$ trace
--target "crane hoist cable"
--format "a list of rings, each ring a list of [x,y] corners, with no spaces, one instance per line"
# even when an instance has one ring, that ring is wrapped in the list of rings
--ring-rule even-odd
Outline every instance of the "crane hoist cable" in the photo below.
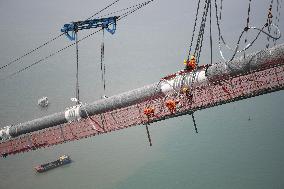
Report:
[[[276,0],[276,9],[275,24],[278,28],[279,27],[279,23],[281,14],[281,7],[280,0]],[[278,40],[273,39],[274,43],[274,47],[276,45],[276,41]],[[275,35],[277,35],[277,31],[275,29],[274,34]],[[282,2],[282,0],[281,0],[281,4]]]
[[[195,47],[193,55],[191,55],[192,46],[195,34],[196,28],[199,12],[200,5],[200,1],[198,1],[197,6],[193,31],[190,43],[190,45],[188,53],[187,60],[185,60],[186,65],[186,69],[188,69],[188,67],[189,63],[192,67],[191,71],[192,75],[190,84],[189,89],[189,93],[193,93],[191,89],[193,85],[193,83],[195,79],[197,68],[201,54],[201,52],[203,44],[204,35],[206,24],[208,12],[209,10],[210,24],[210,45],[211,51],[210,49],[211,55],[211,64],[212,62],[212,32],[211,27],[212,23],[211,18],[211,8],[212,10],[211,4],[211,0],[205,0],[204,5],[203,12],[201,16],[201,22],[200,24]],[[191,113],[192,119],[194,124],[195,132],[198,133],[197,127],[194,116],[194,112]],[[182,79],[181,90],[183,90],[184,80],[186,76],[187,72],[185,72],[182,77],[184,77]],[[192,94],[188,95],[191,96],[191,95]]]
[[[104,54],[105,50],[104,45],[104,37],[105,39],[104,28],[102,31],[102,35],[101,50],[101,56],[100,63],[101,73],[101,77],[103,85],[104,95],[102,96],[105,96],[106,84],[105,73],[106,75],[106,67],[104,61]]]
[[[78,45],[78,31],[83,30],[95,28],[101,28],[101,29],[103,33],[103,40],[104,38],[104,30],[107,30],[109,33],[114,34],[116,30],[116,21],[118,17],[114,16],[115,17],[102,18],[89,20],[73,22],[69,24],[64,24],[63,29],[62,27],[61,32],[65,33],[65,34],[70,41],[76,40],[76,90],[75,88],[76,92],[77,105],[80,104],[79,91],[79,66]],[[105,75],[104,54],[104,42],[102,39],[101,50],[101,64],[102,78],[104,89],[104,93],[105,91]]]
[[[210,36],[210,49],[211,57],[210,55],[211,65],[213,60],[212,47],[212,34],[211,23],[212,25],[211,18],[211,11],[212,7],[211,4],[211,0],[207,0],[209,1],[205,1],[205,5],[203,14],[202,19],[203,22],[201,22],[200,29],[197,41],[196,48],[194,53],[194,57],[196,54],[196,64],[198,65],[200,60],[201,52],[203,44],[204,35],[206,24],[208,12],[209,9],[210,25],[210,32],[209,30]],[[197,66],[196,67],[193,71],[193,74],[190,88],[192,88],[196,76]],[[195,119],[194,112],[192,112],[192,119],[194,124],[195,132],[198,133],[197,126]],[[190,93],[192,93],[192,90],[190,90]]]
[[[267,27],[268,32],[270,35],[272,28],[270,27],[271,21],[272,23],[273,14],[272,16],[273,1],[274,0],[271,0],[270,3],[268,11],[267,19],[267,23],[270,23]],[[266,48],[269,48],[270,44],[270,38],[271,37],[267,36],[267,43]]]
[[[250,17],[251,7],[251,0],[249,0],[248,8],[247,15],[246,28],[249,28]],[[246,35],[244,40],[244,44],[246,45],[248,38],[247,40],[248,34],[248,30],[246,30]],[[246,53],[245,55],[246,51],[245,49],[244,52],[244,58],[246,57]]]
[[[76,102],[77,105],[80,104],[80,97],[79,93],[80,95],[79,86],[79,55],[78,40],[78,31],[76,31],[76,40],[75,38],[76,42],[76,87],[75,92],[77,101]]]
[[[25,71],[30,69],[34,66],[41,63],[46,60],[54,56],[71,47],[75,45],[77,43],[72,43],[50,54],[49,55],[42,58],[23,68],[17,71],[12,73],[7,76],[0,79],[0,81],[2,81],[13,77]],[[151,0],[147,1],[136,8],[127,12],[127,14],[123,14],[123,16],[121,16],[117,19],[118,21],[121,20],[126,17],[134,13],[145,6],[149,4],[149,3],[154,1],[155,0]],[[100,29],[87,35],[79,40],[78,39],[78,43],[79,43],[84,40],[92,36],[102,30],[103,29]],[[61,35],[63,35],[62,33]]]
[[[212,0],[210,0],[210,8],[209,9],[210,13],[210,17],[209,15],[210,19],[210,34],[209,32],[210,36],[210,63],[212,66],[213,62],[213,49],[212,34]]]
[[[197,23],[198,13],[199,15],[200,0],[198,0],[198,5],[197,6],[195,18],[193,30],[191,39],[190,44],[189,50],[188,53],[187,61],[190,59],[191,51],[192,46],[195,33]]]

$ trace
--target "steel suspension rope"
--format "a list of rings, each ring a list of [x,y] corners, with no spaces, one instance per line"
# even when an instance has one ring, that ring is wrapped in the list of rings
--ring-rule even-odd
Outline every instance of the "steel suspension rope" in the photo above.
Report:
[[[76,39],[76,43],[75,41],[76,45],[76,99],[77,99],[76,103],[77,105],[80,104],[79,85],[79,57],[78,42],[78,33],[77,30],[75,35]]]
[[[198,0],[196,11],[195,16],[195,18],[193,30],[191,38],[190,45],[188,53],[187,59],[186,61],[188,62],[190,58],[192,47],[195,34],[197,22],[199,13],[200,4],[200,0]],[[186,76],[186,74],[184,74],[182,78],[181,88],[183,88],[184,84],[184,80]]]
[[[279,26],[281,12],[280,9],[281,11],[281,6],[282,0],[281,1],[281,2],[280,4],[280,0],[277,0],[276,11],[276,17],[275,21],[276,19],[275,23],[276,22],[275,24],[278,28]],[[277,30],[275,30],[274,33],[274,35],[277,35]],[[276,44],[276,40],[273,39],[274,43],[274,47]]]
[[[105,76],[106,68],[104,62],[104,28],[102,31],[102,35],[101,50],[101,56],[100,63],[101,73],[101,77],[103,85],[104,95],[105,95],[106,84],[104,83],[106,83]]]
[[[205,28],[206,24],[206,20],[208,12],[209,6],[210,8],[210,33],[211,59],[211,65],[212,63],[212,39],[211,20],[211,0],[205,0],[201,21],[197,38],[197,40],[193,56],[196,57],[196,65],[198,65],[203,43]],[[197,20],[198,18],[200,3],[200,1],[198,1],[198,2],[195,19],[194,27],[189,50],[187,60],[188,62],[191,53],[192,43],[194,38]],[[190,90],[191,96],[192,94],[192,89],[191,91],[196,75],[196,68],[195,68],[192,73],[193,73],[191,78],[190,87],[189,86]],[[191,113],[194,125],[195,131],[197,133],[198,133],[196,124],[194,116],[194,112]],[[184,73],[182,79],[181,88],[183,88],[184,82],[185,76],[186,78],[186,73]]]
[[[88,20],[94,17],[99,14],[113,5],[120,1],[121,0],[115,0],[115,1],[108,5],[104,8],[94,14],[85,20]]]
[[[143,7],[154,1],[155,0],[150,0],[146,1],[142,3],[132,10],[129,11],[121,15],[118,19],[119,20],[124,18],[131,14],[132,14]]]
[[[213,62],[213,50],[212,35],[212,0],[210,0],[210,63],[212,66]]]
[[[247,16],[246,28],[249,28],[250,17],[251,7],[251,0],[249,0],[249,2]],[[246,35],[244,40],[245,46],[247,42],[248,30],[246,30]],[[246,51],[245,49],[244,52],[244,59],[246,55],[246,53],[245,55]]]
[[[17,75],[24,71],[25,71],[38,64],[54,56],[71,47],[75,45],[77,43],[75,42],[68,45],[61,49],[52,53],[45,57],[40,59],[33,63],[28,66],[25,67],[5,77],[0,79],[0,81],[2,81]],[[78,43],[79,43],[84,40],[99,32],[102,29],[98,30],[86,36],[79,40],[78,39]]]
[[[201,55],[201,52],[203,44],[204,34],[206,23],[208,11],[208,10],[210,6],[210,24],[209,22],[210,26],[210,49],[211,57],[210,55],[211,61],[211,65],[213,60],[212,47],[212,36],[211,23],[212,25],[211,18],[211,0],[207,0],[209,1],[205,1],[205,5],[203,15],[202,22],[200,28],[200,32],[198,38],[199,41],[200,39],[198,46],[199,44],[199,48],[197,45],[198,51],[196,48],[194,54],[198,53],[196,56],[196,62],[197,66],[199,64],[199,60]],[[192,112],[192,119],[194,124],[195,132],[198,133],[197,126],[194,115],[194,112]],[[192,76],[191,87],[190,87],[191,89],[195,80],[196,74],[196,67],[194,71],[193,69],[193,74]]]
[[[201,22],[198,36],[195,49],[194,54],[194,55],[196,58],[197,65],[199,63],[199,59],[202,47],[203,42],[203,38],[206,24],[207,16],[208,11],[209,7],[210,0],[205,0],[204,10],[203,13]]]
[[[52,42],[58,39],[59,38],[64,35],[63,33],[55,37],[50,40],[49,40],[41,45],[32,50],[17,58],[12,61],[11,61],[3,66],[0,67],[0,71],[1,70],[5,68],[16,62],[17,62],[27,56],[38,50]]]
[[[273,0],[271,0],[270,3],[268,11],[267,19],[267,23],[269,23],[267,27],[268,32],[269,34],[271,33],[271,29],[270,24],[272,21],[272,16],[273,18],[272,12],[273,4]],[[270,44],[270,39],[267,35],[267,43],[266,48],[269,48]]]
[[[190,43],[190,47],[189,48],[187,60],[189,60],[191,52],[193,41],[195,34],[196,27],[197,23],[198,13],[199,15],[200,0],[198,0],[198,3],[196,11],[194,25],[191,39]]]
[[[194,124],[195,132],[198,133],[197,126],[195,119],[194,113],[191,114],[192,118]]]

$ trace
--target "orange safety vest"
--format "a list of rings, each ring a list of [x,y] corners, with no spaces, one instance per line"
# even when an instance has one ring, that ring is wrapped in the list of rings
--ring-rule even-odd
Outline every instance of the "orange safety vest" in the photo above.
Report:
[[[166,103],[166,107],[172,112],[174,112],[176,109],[176,102],[173,100],[168,100]]]

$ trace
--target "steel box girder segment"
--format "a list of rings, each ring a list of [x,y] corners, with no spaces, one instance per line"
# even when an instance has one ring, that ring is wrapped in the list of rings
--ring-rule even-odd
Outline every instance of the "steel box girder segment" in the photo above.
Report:
[[[284,85],[284,65],[279,65],[279,66],[253,72],[245,75],[241,75],[216,83],[212,82],[197,86],[193,91],[193,96],[192,101],[184,95],[180,94],[177,96],[175,92],[171,90],[170,94],[167,93],[166,97],[158,96],[156,98],[126,107],[93,116],[89,119],[82,119],[79,121],[64,124],[36,132],[32,132],[28,134],[12,139],[0,143],[0,153],[4,156],[14,154],[52,145],[56,145],[61,143],[80,139],[129,127],[146,123],[158,121],[187,114],[200,109],[203,109],[259,95],[283,89]],[[176,113],[171,113],[164,105],[166,99],[174,99],[179,99],[181,105]],[[155,116],[149,119],[143,114],[143,109],[149,106],[155,108]]]
[[[109,111],[125,107],[142,102],[163,94],[168,91],[173,90],[172,85],[177,91],[183,84],[190,86],[192,73],[185,73],[187,74],[184,78],[184,82],[182,82],[183,75],[175,74],[173,78],[169,80],[160,82],[117,95],[91,103],[91,104],[83,106],[78,108],[78,117],[86,118],[87,116],[86,111],[91,116],[96,114],[100,114]],[[207,82],[216,81],[235,75],[242,74],[246,75],[249,71],[253,71],[267,67],[271,67],[284,64],[284,44],[246,56],[248,57],[244,60],[238,59],[230,63],[230,67],[224,63],[219,63],[211,65],[208,69],[202,69],[198,71],[194,85],[200,85]],[[55,114],[54,114],[23,123],[12,126],[5,130],[0,130],[0,136],[3,132],[13,137],[54,126],[68,122],[66,116],[66,112],[60,112]]]
[[[116,30],[116,22],[119,17],[115,16],[113,17],[112,17],[96,19],[81,21],[73,22],[69,24],[64,24],[63,29],[62,27],[61,32],[65,33],[69,40],[75,40],[75,36],[77,31],[87,29],[96,28],[100,27],[107,30],[109,33],[114,34]]]

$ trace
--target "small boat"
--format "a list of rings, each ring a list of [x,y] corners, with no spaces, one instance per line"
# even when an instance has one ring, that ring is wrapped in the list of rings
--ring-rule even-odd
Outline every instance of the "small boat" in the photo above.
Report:
[[[49,103],[48,98],[47,97],[43,97],[39,99],[38,100],[38,105],[42,107],[47,107]]]
[[[71,159],[70,156],[64,155],[63,155],[58,158],[60,159],[55,160],[55,161],[39,165],[33,168],[39,173],[45,172],[51,169],[53,169],[57,167],[71,163]]]

